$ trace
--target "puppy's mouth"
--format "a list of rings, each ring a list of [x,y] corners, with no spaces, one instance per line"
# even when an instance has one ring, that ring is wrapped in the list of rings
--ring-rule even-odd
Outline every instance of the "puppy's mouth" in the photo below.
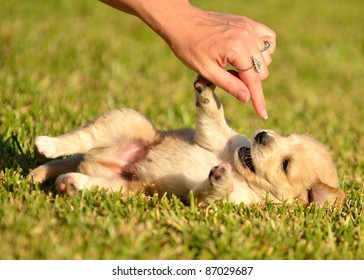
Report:
[[[251,153],[251,148],[245,147],[241,147],[238,151],[238,156],[241,163],[245,168],[249,168],[254,174],[255,172],[255,168],[252,160]]]

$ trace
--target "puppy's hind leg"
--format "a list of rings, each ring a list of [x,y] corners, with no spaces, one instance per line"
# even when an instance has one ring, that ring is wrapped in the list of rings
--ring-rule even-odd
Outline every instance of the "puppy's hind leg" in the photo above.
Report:
[[[35,145],[38,152],[48,158],[54,158],[67,155],[76,154],[83,154],[94,148],[109,146],[116,142],[120,145],[131,140],[139,140],[151,143],[156,135],[156,131],[150,121],[145,118],[142,114],[130,109],[125,109],[121,110],[112,110],[102,115],[87,125],[73,131],[57,137],[39,136],[35,138]]]
[[[33,181],[33,182],[38,183],[42,183],[49,180],[54,179],[61,174],[72,172],[76,172],[80,164],[83,159],[83,155],[75,155],[64,159],[54,160],[47,163],[38,167],[31,171],[29,175]]]
[[[120,178],[116,177],[112,179],[110,178],[106,179],[102,178],[89,176],[84,174],[75,172],[63,174],[57,177],[56,181],[56,185],[58,192],[62,193],[73,194],[79,191],[87,189],[89,190],[95,187],[99,187],[106,190],[116,191],[120,190],[125,186],[127,188],[126,182]]]
[[[223,107],[220,101],[217,97],[214,91],[216,86],[200,76],[198,76],[194,84],[195,91],[197,115],[196,128],[196,134],[195,141],[201,146],[211,151],[219,151],[224,148],[229,138],[235,133],[227,124],[224,115]]]

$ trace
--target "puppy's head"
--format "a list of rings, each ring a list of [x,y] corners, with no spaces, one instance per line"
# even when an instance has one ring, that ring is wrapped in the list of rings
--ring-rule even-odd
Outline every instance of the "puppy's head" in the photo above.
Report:
[[[262,193],[267,191],[273,196],[274,200],[281,201],[292,201],[296,199],[306,204],[311,202],[322,205],[326,202],[340,204],[345,201],[345,193],[338,189],[338,178],[336,169],[328,152],[324,145],[307,135],[302,135],[292,134],[288,136],[282,136],[272,131],[262,130],[255,134],[253,141],[251,146],[243,146],[238,149],[235,156],[235,164],[238,170],[247,180],[250,186]]]

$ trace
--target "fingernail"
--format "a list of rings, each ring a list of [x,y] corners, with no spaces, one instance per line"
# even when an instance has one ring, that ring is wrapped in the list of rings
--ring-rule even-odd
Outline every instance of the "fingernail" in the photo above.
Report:
[[[265,107],[261,112],[263,118],[266,120],[268,119],[268,113]]]

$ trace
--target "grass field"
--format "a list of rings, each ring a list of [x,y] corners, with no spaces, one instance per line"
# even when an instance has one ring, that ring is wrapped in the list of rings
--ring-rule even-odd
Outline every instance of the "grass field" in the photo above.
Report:
[[[111,194],[100,191],[85,192],[73,197],[60,197],[52,192],[52,184],[42,187],[31,184],[24,176],[36,165],[33,145],[35,135],[57,135],[83,125],[100,113],[113,108],[130,107],[145,113],[160,128],[176,128],[194,125],[192,83],[195,75],[177,60],[162,40],[135,18],[121,13],[96,1],[40,0],[26,1],[3,1],[0,11],[0,259],[364,259],[364,192],[363,188],[364,152],[364,35],[363,28],[364,8],[362,0],[322,0],[313,2],[274,0],[246,1],[192,1],[198,6],[213,10],[246,15],[271,27],[277,34],[277,47],[270,70],[270,77],[263,83],[270,117],[266,122],[258,118],[250,105],[243,105],[227,94],[218,91],[231,126],[250,136],[259,128],[270,128],[283,133],[307,132],[328,145],[339,170],[340,186],[347,194],[347,203],[335,209],[329,207],[319,208],[285,204],[280,206],[269,203],[261,207],[236,206],[226,203],[216,203],[205,209],[184,206],[179,200],[136,195],[123,200],[118,193]]]

